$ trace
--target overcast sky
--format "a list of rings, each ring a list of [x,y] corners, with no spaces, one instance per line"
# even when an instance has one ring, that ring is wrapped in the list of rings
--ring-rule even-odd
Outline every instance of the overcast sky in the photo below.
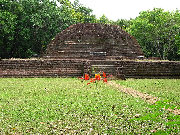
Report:
[[[161,8],[165,9],[165,11],[169,10],[170,11],[176,10],[176,9],[180,10],[180,0],[79,0],[79,2],[85,6],[90,8],[93,10],[93,14],[94,14],[98,17],[102,16],[103,14],[111,20],[117,21],[115,20],[120,19],[127,19],[134,18],[138,16],[140,11],[149,10],[149,9],[151,10],[154,8]],[[72,2],[75,0],[69,0]]]

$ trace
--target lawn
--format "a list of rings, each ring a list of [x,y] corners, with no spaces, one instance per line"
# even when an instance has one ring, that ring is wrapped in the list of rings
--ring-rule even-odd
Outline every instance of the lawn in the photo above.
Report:
[[[176,105],[180,110],[180,79],[127,79],[126,81],[122,81],[116,80],[115,82],[118,84],[123,85],[123,86],[132,88],[141,92],[149,94],[153,96],[157,97],[163,101],[167,102],[167,103]]]
[[[160,107],[155,105],[151,105],[139,98],[135,98],[131,96],[121,92],[115,88],[109,86],[104,83],[100,82],[97,85],[93,84],[87,85],[87,82],[83,82],[75,78],[0,78],[0,133],[3,134],[73,134],[164,134],[178,134],[180,131],[180,116],[164,110]],[[172,103],[177,105],[179,102],[178,96],[179,92],[176,87],[179,86],[179,79],[177,82],[170,84],[173,92],[168,92],[164,95],[159,94],[155,95],[164,99],[172,100]],[[138,80],[129,80],[125,81],[119,81],[115,82],[130,87],[131,82]],[[143,85],[145,80],[139,80],[139,87],[133,87],[141,91],[141,85]],[[164,90],[167,89],[166,84],[159,87],[165,91],[169,91],[171,89]],[[153,82],[152,83],[160,80],[149,80]],[[150,94],[152,94],[156,93],[155,91]],[[173,93],[175,90],[176,94]]]

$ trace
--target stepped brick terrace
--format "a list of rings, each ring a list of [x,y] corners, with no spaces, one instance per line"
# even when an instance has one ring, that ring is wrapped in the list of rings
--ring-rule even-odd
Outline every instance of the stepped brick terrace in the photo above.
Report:
[[[63,59],[67,58],[76,59],[112,59],[110,58],[119,59],[126,58],[131,59],[135,59],[139,56],[143,56],[143,53],[140,47],[135,38],[130,35],[119,27],[117,26],[112,25],[94,24],[87,23],[85,24],[79,24],[73,25],[57,35],[54,40],[51,41],[44,56],[44,58],[54,58]]]
[[[0,59],[0,77],[77,77],[81,76],[85,73],[92,75],[96,72],[93,71],[99,72],[103,71],[107,73],[107,75],[113,75],[119,78],[125,77],[126,78],[180,78],[180,62],[173,61],[169,61],[139,60],[138,59],[143,59],[144,55],[139,45],[134,37],[130,35],[119,27],[118,26],[101,24],[94,24],[87,23],[83,24],[76,24],[71,26],[57,35],[50,43],[47,48],[47,49],[42,58],[32,59]]]

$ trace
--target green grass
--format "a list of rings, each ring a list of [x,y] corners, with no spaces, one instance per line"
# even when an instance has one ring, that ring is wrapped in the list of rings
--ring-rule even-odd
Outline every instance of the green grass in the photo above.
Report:
[[[97,85],[93,84],[87,85],[87,82],[82,82],[75,78],[21,78],[17,79],[11,78],[0,78],[0,134],[62,134],[86,134],[90,133],[93,134],[97,133],[102,134],[178,134],[180,131],[179,123],[180,125],[180,117],[162,109],[160,107],[151,105],[138,98],[130,96],[100,82]],[[179,102],[179,99],[175,98],[174,97],[173,102]],[[176,83],[171,85],[177,86]]]
[[[180,105],[180,79],[127,79],[126,81],[122,81],[118,80],[115,82],[117,83],[124,86],[132,88],[141,92],[149,94],[153,96],[155,96],[164,101],[168,103],[174,104],[175,105],[179,107]]]

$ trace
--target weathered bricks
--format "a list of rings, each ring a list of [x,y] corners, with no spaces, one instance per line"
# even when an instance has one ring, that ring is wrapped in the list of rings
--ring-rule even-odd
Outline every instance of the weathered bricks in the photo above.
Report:
[[[81,76],[83,71],[83,63],[79,62],[80,61],[66,60],[45,60],[41,59],[33,60],[20,60],[16,59],[18,60],[4,60],[0,61],[0,77],[50,77],[69,76]]]
[[[108,74],[117,75],[123,74],[126,78],[179,78],[180,80],[180,62],[162,61],[144,61],[122,60],[76,60],[46,59],[45,60],[41,59],[31,60],[33,59],[25,60],[21,60],[17,59],[13,60],[9,59],[10,60],[1,60],[0,63],[0,77],[63,77],[72,77],[83,76],[83,73],[88,73],[92,74],[92,71],[95,66],[96,68],[96,72],[100,71],[104,71]]]
[[[118,58],[120,57],[122,58],[135,59],[139,56],[140,56],[144,55],[140,47],[135,38],[123,30],[118,26],[93,23],[86,23],[82,24],[76,24],[71,26],[57,35],[54,40],[53,39],[49,45],[48,45],[46,53],[45,52],[44,58],[51,58],[66,59],[70,58],[83,59],[106,59],[106,57],[113,56]]]
[[[138,61],[126,60],[106,61],[108,60],[102,61],[97,61],[93,60],[95,61],[89,61],[89,66],[85,66],[91,68],[91,73],[93,69],[92,67],[101,67],[97,70],[100,71],[107,71],[107,74],[111,74],[116,75],[121,74],[125,75],[126,78],[179,78],[180,80],[180,62],[162,61]],[[111,67],[111,69],[108,68]],[[104,64],[105,66],[102,65]],[[110,66],[107,66],[108,65]]]
[[[54,40],[51,41],[43,58],[39,59],[7,59],[9,60],[0,59],[0,77],[54,77],[81,76],[85,73],[94,74],[93,69],[97,66],[96,72],[104,71],[108,74],[117,75],[115,76],[130,78],[130,77],[135,78],[180,78],[180,62],[160,61],[136,61],[137,57],[143,58],[143,54],[141,49],[135,38],[130,35],[126,32],[118,27],[113,25],[95,24],[86,23],[84,24],[79,24],[73,25],[68,28],[57,35]],[[123,60],[128,59],[130,60]]]

